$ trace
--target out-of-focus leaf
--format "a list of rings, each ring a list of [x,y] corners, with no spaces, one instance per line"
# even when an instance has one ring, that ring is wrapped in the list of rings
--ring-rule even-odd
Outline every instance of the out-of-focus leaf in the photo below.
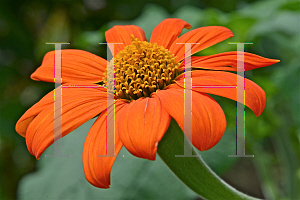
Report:
[[[186,21],[192,25],[192,29],[197,28],[201,26],[205,23],[205,19],[206,15],[205,14],[205,10],[203,10],[194,6],[189,5],[185,5],[180,8],[174,13],[174,17],[177,18],[182,19]],[[189,31],[190,30],[183,29],[182,34],[183,34]]]
[[[299,11],[300,9],[300,4],[299,0],[290,0],[292,1],[287,1],[286,4],[282,5],[281,9],[284,10]]]
[[[300,14],[298,13],[290,12],[286,11],[284,12],[278,13],[270,19],[266,20],[259,21],[251,30],[252,35],[265,35],[272,32],[278,31],[283,32],[290,35],[294,35],[298,33],[299,33],[299,22]]]
[[[290,102],[285,106],[289,107],[290,113],[289,112],[289,117],[296,121],[298,125],[298,128],[300,128],[300,116],[299,112],[300,106],[300,97],[299,93],[300,89],[299,81],[296,77],[300,77],[299,60],[299,58],[295,58],[295,59],[290,61],[289,64],[288,64],[281,68],[277,70],[276,71],[273,75],[272,80],[276,85],[282,88],[281,94],[282,98],[285,102]],[[295,78],[291,78],[291,77],[295,77]]]
[[[270,0],[266,1],[259,1],[255,2],[249,6],[247,6],[237,12],[242,16],[246,16],[251,17],[258,19],[263,19],[272,17],[272,16],[284,2],[287,2],[284,0]]]

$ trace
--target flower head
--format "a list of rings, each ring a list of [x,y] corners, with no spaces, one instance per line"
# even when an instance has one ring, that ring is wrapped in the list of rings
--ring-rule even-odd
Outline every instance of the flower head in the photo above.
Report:
[[[108,116],[115,116],[115,154],[118,154],[123,145],[133,155],[155,161],[157,147],[169,126],[172,116],[184,131],[184,52],[185,54],[184,43],[200,43],[191,45],[191,55],[197,52],[233,36],[232,32],[225,27],[213,26],[197,28],[179,37],[183,28],[191,29],[191,25],[180,19],[165,19],[153,30],[150,42],[146,40],[144,32],[141,28],[132,25],[122,26],[115,26],[106,32],[106,39],[108,43],[117,43],[114,48],[114,60],[108,64],[108,68],[115,66],[113,72],[106,69],[108,61],[91,53],[79,50],[62,50],[62,106],[62,136],[66,135],[95,116],[99,115],[89,132],[84,145],[83,156],[83,165],[87,180],[96,187],[108,188],[110,184],[110,172],[116,157],[99,157],[99,155],[106,155],[107,127]],[[193,87],[198,85],[207,86],[215,85],[222,86],[230,86],[235,85],[238,79],[243,78],[227,71],[237,71],[237,52],[228,52],[207,56],[193,56],[191,62],[192,70],[192,134],[193,138],[192,143],[196,148],[202,151],[210,149],[219,142],[226,128],[226,120],[222,109],[218,103],[206,93],[222,96],[230,99],[237,100],[237,93],[236,88],[213,87]],[[54,103],[52,91],[29,109],[19,120],[16,125],[16,131],[25,138],[29,152],[37,158],[54,142]],[[245,105],[252,109],[256,116],[260,115],[264,109],[266,102],[266,97],[264,91],[252,81],[245,79]],[[41,66],[31,75],[32,79],[41,81],[54,82],[54,51],[46,54]],[[249,53],[244,54],[245,71],[274,64],[279,60],[268,59]],[[107,105],[108,94],[114,95],[114,105]],[[114,113],[109,115],[107,107],[114,106]],[[109,79],[110,73],[114,73],[114,79]]]
[[[115,77],[114,81],[112,78],[111,82],[115,81],[115,91],[117,97],[125,99],[134,100],[143,97],[150,97],[150,94],[154,92],[158,89],[163,89],[173,81],[178,74],[178,70],[179,64],[177,63],[173,54],[162,46],[144,41],[140,41],[132,35],[131,37],[132,43],[119,52],[111,63],[109,67],[115,67],[114,73]],[[107,86],[106,76],[103,83]]]

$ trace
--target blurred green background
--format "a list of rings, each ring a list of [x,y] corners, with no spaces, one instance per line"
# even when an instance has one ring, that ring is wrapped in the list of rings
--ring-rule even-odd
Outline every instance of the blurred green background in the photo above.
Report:
[[[15,132],[14,127],[21,115],[44,95],[54,89],[54,84],[34,81],[29,77],[41,63],[45,53],[54,49],[54,45],[46,45],[45,42],[71,42],[70,46],[65,44],[62,48],[82,49],[106,58],[106,47],[98,42],[105,42],[104,32],[116,24],[134,24],[143,28],[149,40],[153,28],[165,18],[174,17],[186,20],[194,28],[213,25],[224,26],[232,30],[235,36],[214,46],[199,52],[198,55],[209,55],[226,51],[235,51],[237,46],[228,44],[228,42],[253,42],[253,45],[246,45],[245,50],[268,58],[281,59],[280,63],[268,67],[246,72],[246,77],[257,83],[265,90],[267,97],[266,109],[260,117],[255,117],[251,110],[246,107],[246,154],[254,154],[255,158],[245,158],[235,159],[226,157],[235,153],[235,102],[224,98],[216,97],[227,117],[228,127],[220,143],[209,151],[200,153],[210,166],[228,183],[247,194],[266,199],[299,199],[300,161],[300,86],[299,82],[300,72],[300,8],[298,0],[229,0],[225,1],[211,0],[146,0],[142,1],[110,0],[51,0],[47,1],[29,0],[20,0],[10,1],[0,0],[0,90],[1,101],[0,108],[0,199],[76,199],[200,199],[197,195],[184,186],[168,169],[159,158],[154,162],[148,161],[131,156],[123,149],[125,156],[128,160],[117,159],[112,172],[112,188],[108,190],[97,189],[87,183],[82,172],[81,155],[84,139],[92,123],[91,121],[63,139],[64,154],[72,154],[72,159],[51,159],[43,158],[39,161],[29,154],[25,140]],[[45,153],[51,154],[51,147]]]

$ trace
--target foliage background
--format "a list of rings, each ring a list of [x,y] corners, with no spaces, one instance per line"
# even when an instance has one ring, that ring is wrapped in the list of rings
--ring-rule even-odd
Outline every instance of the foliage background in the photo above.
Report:
[[[88,123],[63,139],[66,154],[74,153],[75,157],[72,165],[63,161],[44,158],[37,162],[27,151],[25,140],[15,132],[14,127],[16,122],[27,109],[54,88],[54,84],[32,81],[29,76],[40,65],[45,53],[54,49],[53,45],[46,45],[45,42],[72,42],[66,48],[82,49],[106,58],[106,47],[98,42],[105,42],[104,32],[115,24],[134,24],[143,28],[149,38],[152,30],[159,22],[168,17],[176,17],[186,20],[195,28],[203,26],[218,25],[227,27],[233,31],[235,37],[202,51],[198,55],[209,55],[226,51],[236,50],[236,46],[227,44],[230,42],[253,42],[253,45],[245,45],[246,51],[270,58],[282,60],[279,64],[245,73],[247,77],[260,85],[267,94],[266,110],[257,119],[250,109],[246,108],[246,154],[254,154],[255,158],[243,158],[234,160],[226,156],[235,153],[235,102],[222,98],[215,97],[224,109],[228,122],[228,128],[220,143],[210,151],[200,153],[210,166],[226,181],[238,189],[256,197],[271,199],[295,199],[299,198],[300,162],[299,142],[300,138],[300,89],[299,78],[300,10],[299,1],[291,0],[230,0],[226,1],[208,0],[197,1],[189,0],[146,0],[142,1],[116,0],[51,0],[47,1],[27,0],[0,1],[0,7],[0,133],[0,199],[43,199],[47,193],[65,196],[49,196],[53,198],[71,198],[86,199],[102,197],[108,199],[139,199],[143,197],[149,199],[184,199],[198,199],[199,197],[179,182],[160,160],[153,162],[131,157],[122,149],[132,164],[120,160],[113,169],[112,184],[117,189],[101,190],[89,185],[82,176],[81,160],[80,156],[84,139],[92,122]],[[67,184],[69,179],[75,176],[82,185],[76,186],[71,190],[60,187],[49,187],[58,184]],[[51,148],[47,151],[51,154]]]

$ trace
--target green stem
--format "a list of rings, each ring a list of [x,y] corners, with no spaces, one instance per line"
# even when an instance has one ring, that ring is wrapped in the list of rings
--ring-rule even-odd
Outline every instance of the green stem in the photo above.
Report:
[[[175,157],[175,155],[183,155],[184,149],[184,139],[185,135],[174,119],[172,119],[169,128],[160,142],[158,146],[157,153],[178,178],[184,183],[191,189],[205,199],[212,200],[216,200],[220,199],[225,200],[242,200],[240,199],[249,200],[257,200],[257,198],[251,197],[243,193],[238,191],[226,183],[215,174],[206,164],[201,158],[196,151],[191,145],[191,143],[185,145],[190,145],[193,150],[193,155],[197,155],[199,156],[193,157]]]

